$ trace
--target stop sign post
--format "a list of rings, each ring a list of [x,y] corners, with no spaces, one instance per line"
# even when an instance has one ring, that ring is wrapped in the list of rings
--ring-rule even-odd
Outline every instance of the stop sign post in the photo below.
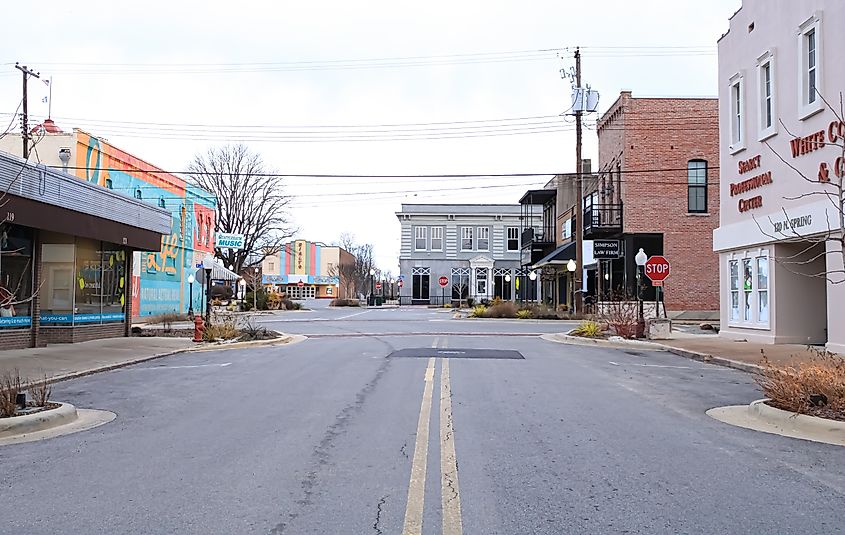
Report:
[[[441,286],[442,292],[442,305],[446,305],[445,296],[445,289],[448,284],[449,280],[448,277],[444,276],[440,276],[438,280],[439,285]]]
[[[652,286],[663,286],[665,279],[670,275],[670,264],[668,260],[661,255],[655,255],[648,258],[644,267],[645,274],[652,282]]]

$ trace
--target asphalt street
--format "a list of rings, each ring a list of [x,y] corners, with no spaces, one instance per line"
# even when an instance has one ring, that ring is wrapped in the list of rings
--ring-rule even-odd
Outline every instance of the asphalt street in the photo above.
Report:
[[[53,397],[86,408],[108,409],[118,414],[113,422],[89,431],[33,443],[0,447],[0,534],[178,533],[183,534],[522,534],[621,533],[784,534],[845,532],[845,448],[734,428],[705,416],[710,407],[749,402],[762,396],[749,374],[657,352],[570,346],[542,340],[539,334],[566,331],[565,324],[550,322],[453,319],[449,312],[411,307],[398,309],[321,309],[259,317],[267,327],[310,336],[304,342],[286,346],[182,354],[58,384]]]

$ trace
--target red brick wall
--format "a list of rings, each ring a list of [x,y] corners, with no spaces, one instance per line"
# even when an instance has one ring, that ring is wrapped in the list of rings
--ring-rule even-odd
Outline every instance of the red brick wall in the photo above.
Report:
[[[671,263],[673,271],[666,283],[665,301],[668,310],[719,310],[718,255],[712,251],[712,233],[719,223],[719,155],[718,100],[711,99],[632,98],[626,91],[599,122],[599,168],[604,170],[615,157],[622,162],[622,199],[624,208],[623,223],[625,233],[663,233],[664,254]],[[687,162],[692,159],[702,159],[708,161],[708,212],[704,214],[688,214],[687,187]],[[636,172],[647,170],[666,170],[657,172]]]
[[[31,329],[4,329],[0,331],[0,349],[19,349],[31,347],[32,343],[32,333]]]

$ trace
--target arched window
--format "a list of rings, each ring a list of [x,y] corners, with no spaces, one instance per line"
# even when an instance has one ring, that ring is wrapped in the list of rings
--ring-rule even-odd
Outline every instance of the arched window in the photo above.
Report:
[[[106,179],[105,182],[105,187],[107,187],[109,189],[113,189],[113,184],[111,179]]]
[[[142,193],[140,188],[137,188],[134,193],[134,197],[139,200],[142,199]]]
[[[159,197],[158,204],[159,207],[162,208],[166,208],[166,205],[165,200],[163,197]]]
[[[707,160],[695,159],[688,162],[688,213],[707,213]]]

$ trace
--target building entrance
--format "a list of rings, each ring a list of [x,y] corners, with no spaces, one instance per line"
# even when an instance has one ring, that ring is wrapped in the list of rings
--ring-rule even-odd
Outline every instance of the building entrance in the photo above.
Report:
[[[291,299],[311,299],[316,297],[316,286],[306,286],[300,287],[296,285],[288,285],[286,291],[287,296]]]

